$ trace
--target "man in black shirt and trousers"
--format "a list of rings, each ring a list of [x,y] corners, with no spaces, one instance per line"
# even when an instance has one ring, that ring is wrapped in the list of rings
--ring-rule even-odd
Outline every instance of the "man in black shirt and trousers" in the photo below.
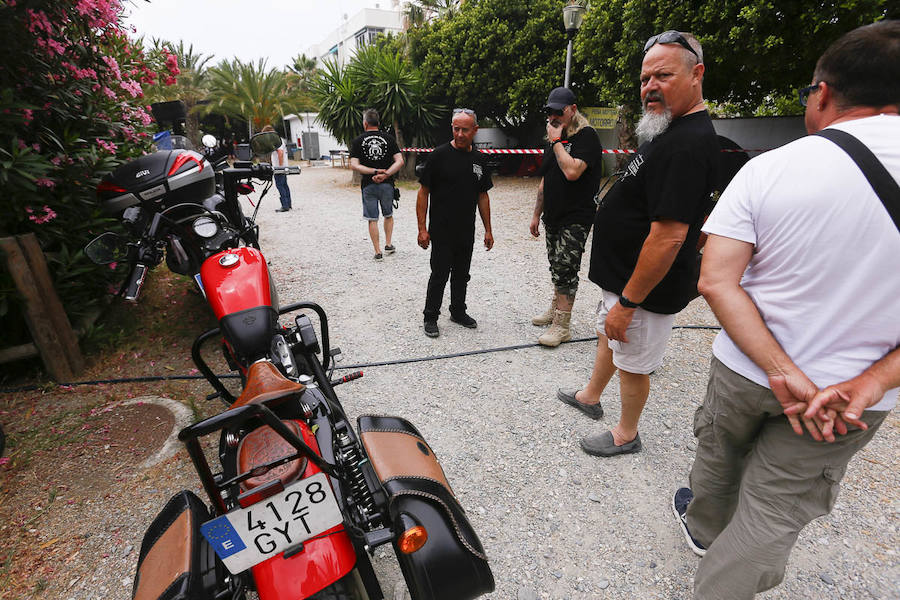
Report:
[[[619,422],[612,430],[585,437],[580,445],[587,454],[607,456],[637,452],[642,448],[637,423],[650,392],[649,374],[660,367],[676,313],[683,309],[696,294],[697,248],[701,224],[711,208],[710,194],[715,185],[719,150],[717,138],[702,97],[702,81],[705,69],[701,46],[691,34],[668,30],[647,40],[640,78],[644,113],[636,130],[641,145],[619,180],[603,199],[595,217],[589,278],[602,288],[597,327],[598,347],[591,379],[582,391],[557,391],[558,398],[594,418],[601,416],[600,396],[613,375],[619,371],[621,410]]]
[[[437,337],[439,333],[437,322],[446,283],[450,279],[450,320],[468,328],[477,328],[477,323],[466,311],[466,293],[474,242],[476,205],[484,227],[484,244],[487,251],[493,247],[488,190],[493,186],[484,155],[473,147],[473,140],[478,128],[475,112],[470,109],[454,109],[452,120],[453,140],[436,148],[430,156],[420,176],[421,186],[417,196],[418,245],[426,250],[431,242],[431,274],[428,283],[424,313],[424,327],[427,337]],[[426,226],[429,205],[431,213]]]

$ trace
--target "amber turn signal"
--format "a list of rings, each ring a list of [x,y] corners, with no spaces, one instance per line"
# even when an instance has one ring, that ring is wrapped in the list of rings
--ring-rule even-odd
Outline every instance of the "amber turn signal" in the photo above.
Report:
[[[411,554],[422,548],[427,541],[428,537],[426,529],[421,526],[415,526],[401,533],[398,540],[397,546],[400,551],[406,554]]]

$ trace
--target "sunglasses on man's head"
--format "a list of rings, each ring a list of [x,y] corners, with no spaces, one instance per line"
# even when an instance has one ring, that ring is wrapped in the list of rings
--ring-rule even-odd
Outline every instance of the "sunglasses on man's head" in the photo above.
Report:
[[[691,46],[685,37],[679,32],[673,30],[669,30],[653,36],[649,38],[645,44],[643,51],[645,53],[656,44],[668,44],[677,43],[690,52],[700,61],[699,55]]]
[[[564,109],[545,108],[545,115],[548,116],[555,116],[559,117],[563,115],[564,113]]]
[[[467,115],[474,116],[475,115],[475,111],[471,109],[467,108],[456,108],[452,110],[454,115],[462,113]]]

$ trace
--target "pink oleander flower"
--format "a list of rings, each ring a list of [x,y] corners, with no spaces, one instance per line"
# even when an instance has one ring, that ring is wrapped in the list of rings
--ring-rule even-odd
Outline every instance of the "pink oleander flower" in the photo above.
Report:
[[[97,145],[104,150],[108,151],[109,153],[114,154],[117,149],[117,144],[110,142],[97,138],[95,140]]]
[[[177,82],[176,81],[175,77],[171,76],[167,76],[164,81],[165,86],[170,86],[175,84]]]
[[[47,39],[47,46],[57,54],[62,55],[65,53],[66,47],[62,44],[52,39]]]
[[[58,156],[57,156],[50,158],[50,162],[55,166],[59,166],[62,162],[62,158]]]
[[[118,267],[117,266],[118,263],[114,261],[114,262],[109,263],[109,266],[110,270],[114,270]]]
[[[55,183],[52,179],[41,177],[43,178],[38,178],[34,181],[38,187],[44,187],[50,189],[55,188]]]
[[[31,145],[32,149],[36,152],[40,152],[41,151],[41,147],[40,144],[36,143],[34,143]]]
[[[43,214],[41,215],[36,214],[32,208],[27,206],[25,211],[29,213],[28,219],[36,224],[41,225],[51,221],[57,217],[57,213],[45,204],[41,210]]]
[[[137,97],[144,96],[140,85],[138,82],[128,79],[130,80],[122,80],[120,83],[120,87],[131,95],[131,97]]]
[[[23,112],[24,123],[27,125],[28,124],[33,120],[33,111],[30,109],[24,109]]]
[[[103,85],[102,89],[102,93],[108,97],[110,99],[114,100],[116,99],[116,95],[114,91],[109,88]]]

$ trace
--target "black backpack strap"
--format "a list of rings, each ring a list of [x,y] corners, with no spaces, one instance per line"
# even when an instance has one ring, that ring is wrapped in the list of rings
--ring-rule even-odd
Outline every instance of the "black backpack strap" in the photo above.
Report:
[[[900,186],[874,154],[862,142],[852,135],[842,130],[834,129],[824,129],[814,134],[831,141],[843,149],[854,161],[860,169],[886,208],[899,232],[900,230]]]

